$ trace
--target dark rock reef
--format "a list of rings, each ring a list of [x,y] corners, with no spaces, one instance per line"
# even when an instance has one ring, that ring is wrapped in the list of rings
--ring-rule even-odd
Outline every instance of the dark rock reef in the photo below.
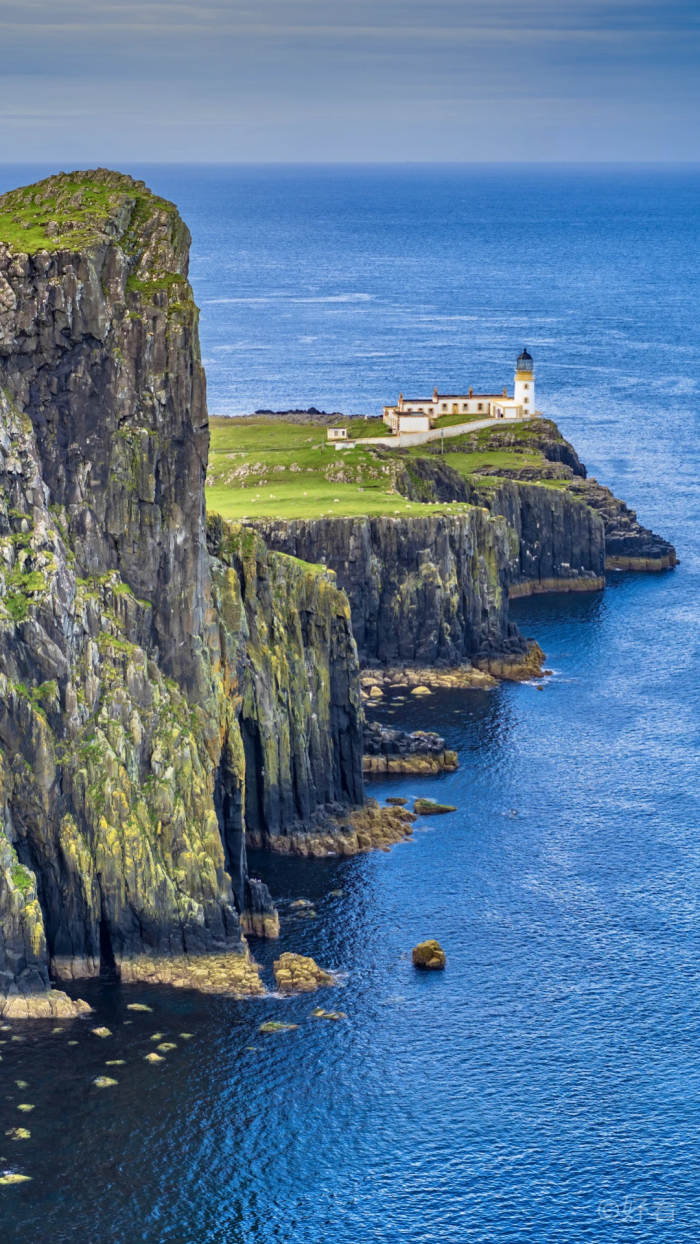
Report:
[[[382,774],[434,774],[453,771],[458,768],[458,757],[456,752],[446,748],[445,739],[436,733],[423,731],[407,732],[386,727],[377,722],[365,723],[363,738],[363,767],[365,773]]]

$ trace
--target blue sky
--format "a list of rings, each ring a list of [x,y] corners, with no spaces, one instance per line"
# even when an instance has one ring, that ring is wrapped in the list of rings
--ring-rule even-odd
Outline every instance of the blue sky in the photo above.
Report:
[[[700,160],[700,2],[688,0],[339,0],[141,0],[0,0],[0,162],[57,160],[82,164],[142,161],[481,161]]]

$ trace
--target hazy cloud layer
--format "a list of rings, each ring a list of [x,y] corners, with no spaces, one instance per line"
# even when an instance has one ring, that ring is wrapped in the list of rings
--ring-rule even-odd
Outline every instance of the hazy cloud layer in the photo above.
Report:
[[[62,159],[84,162],[124,160],[318,160],[700,159],[699,117],[700,7],[695,0],[543,0],[516,4],[505,0],[212,0],[202,4],[91,0],[0,0],[0,160]]]

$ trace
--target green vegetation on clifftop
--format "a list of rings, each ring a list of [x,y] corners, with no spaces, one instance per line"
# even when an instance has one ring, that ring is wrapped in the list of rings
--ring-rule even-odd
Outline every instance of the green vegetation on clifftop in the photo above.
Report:
[[[426,507],[455,510],[460,502],[407,501],[395,483],[412,459],[431,457],[442,448],[438,442],[394,452],[384,447],[360,446],[339,450],[327,442],[326,427],[251,416],[243,418],[211,418],[211,444],[206,492],[208,509],[232,520],[267,518],[291,519],[342,516],[426,514]],[[539,446],[543,421],[508,428],[486,429],[444,442],[444,462],[467,478],[528,469],[534,480],[555,488],[567,487],[567,481],[547,478],[552,469]],[[373,421],[337,421],[362,425],[377,434],[382,434]]]

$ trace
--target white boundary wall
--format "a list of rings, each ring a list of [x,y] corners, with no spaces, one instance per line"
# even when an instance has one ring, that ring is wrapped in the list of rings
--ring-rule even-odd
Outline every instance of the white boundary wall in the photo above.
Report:
[[[407,433],[391,436],[375,438],[364,438],[335,443],[335,450],[343,450],[348,448],[378,445],[390,448],[407,448],[445,439],[488,428],[506,428],[516,423],[524,422],[527,418],[540,416],[542,412],[536,411],[532,415],[522,419],[503,418],[475,420],[425,432]]]

